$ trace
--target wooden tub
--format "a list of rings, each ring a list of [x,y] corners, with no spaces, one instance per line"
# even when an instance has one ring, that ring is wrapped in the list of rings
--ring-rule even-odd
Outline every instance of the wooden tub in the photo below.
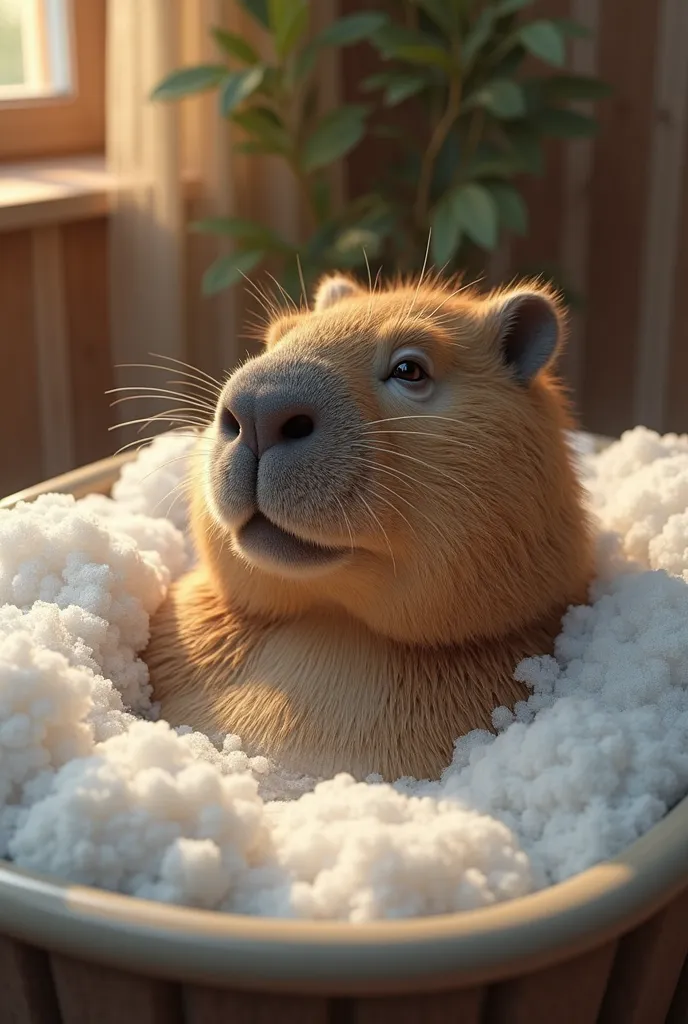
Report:
[[[53,881],[0,862],[0,1024],[379,1024],[527,1024],[688,1024],[688,797],[624,853],[548,890],[487,909],[432,918],[358,926],[332,923],[276,921],[178,908]],[[79,495],[109,490],[127,456],[95,464],[4,500],[4,508],[54,489]]]

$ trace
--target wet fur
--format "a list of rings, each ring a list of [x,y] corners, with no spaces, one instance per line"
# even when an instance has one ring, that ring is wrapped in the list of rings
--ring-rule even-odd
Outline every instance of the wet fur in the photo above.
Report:
[[[241,557],[209,500],[213,468],[199,458],[192,488],[192,521],[201,567],[177,582],[154,620],[147,656],[155,695],[167,720],[210,732],[237,732],[249,751],[270,753],[291,769],[322,775],[345,769],[360,777],[376,771],[391,779],[401,775],[436,776],[450,760],[454,738],[473,728],[490,728],[492,708],[527,697],[527,690],[513,679],[514,667],[523,656],[549,652],[568,604],[585,601],[593,566],[590,532],[563,431],[571,425],[565,398],[547,366],[526,386],[516,383],[502,351],[514,290],[482,296],[432,285],[418,289],[401,286],[377,295],[341,289],[321,312],[285,316],[271,325],[264,359],[288,367],[307,357],[324,360],[340,372],[368,430],[390,428],[388,433],[371,435],[378,450],[364,450],[360,486],[385,530],[386,539],[352,497],[341,493],[356,544],[355,558],[326,574],[302,580],[267,574]],[[381,399],[371,388],[367,363],[371,345],[393,347],[400,337],[423,336],[444,382],[443,405],[427,410]],[[320,542],[349,546],[349,530],[323,513],[323,499],[303,481],[299,532]],[[444,418],[389,421],[373,428],[368,425],[387,417],[436,412]],[[555,297],[531,283],[520,290],[541,295],[557,309]]]

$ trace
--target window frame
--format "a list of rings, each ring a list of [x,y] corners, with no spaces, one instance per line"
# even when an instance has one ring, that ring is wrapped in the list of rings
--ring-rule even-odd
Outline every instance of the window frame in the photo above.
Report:
[[[0,97],[0,162],[38,159],[82,153],[103,153],[105,146],[105,114],[106,0],[66,0],[71,64],[69,90],[47,93]]]

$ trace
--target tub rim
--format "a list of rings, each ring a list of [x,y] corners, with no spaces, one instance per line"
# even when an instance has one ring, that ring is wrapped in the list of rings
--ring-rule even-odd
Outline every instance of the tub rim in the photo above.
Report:
[[[364,924],[255,917],[176,906],[66,883],[0,861],[0,919],[2,932],[39,947],[129,971],[167,979],[239,989],[333,995],[371,995],[440,990],[490,983],[548,967],[583,954],[619,937],[659,911],[688,887],[688,796],[652,828],[618,856],[546,889],[486,908],[437,916]]]
[[[67,883],[0,862],[0,928],[7,935],[44,948],[129,971],[170,979],[249,990],[356,995],[428,991],[486,983],[551,966],[612,940],[650,917],[688,886],[688,796],[653,827],[618,856],[546,889],[487,908],[423,918],[356,924],[256,917],[179,907]],[[1,509],[55,490],[80,495],[109,489],[123,464],[133,455],[106,459],[0,500]]]

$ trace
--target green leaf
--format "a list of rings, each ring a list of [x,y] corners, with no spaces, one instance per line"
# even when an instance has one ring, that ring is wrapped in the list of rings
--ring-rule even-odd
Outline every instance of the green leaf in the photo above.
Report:
[[[525,102],[522,88],[516,83],[507,79],[500,79],[489,82],[468,98],[466,104],[468,108],[479,106],[483,107],[498,117],[507,119],[521,117],[525,112]]]
[[[319,222],[326,220],[329,215],[331,204],[331,193],[330,184],[325,177],[319,176],[315,181],[312,187],[312,194],[313,202]]]
[[[370,11],[352,14],[338,19],[326,28],[317,36],[315,41],[318,45],[341,46],[348,46],[370,38],[376,32],[389,22],[387,16],[381,12]]]
[[[451,69],[452,63],[450,54],[444,47],[436,45],[422,45],[410,44],[396,47],[394,56],[398,59],[405,60],[413,64],[437,67],[447,70]]]
[[[202,285],[203,294],[207,296],[213,295],[238,282],[244,274],[250,273],[264,257],[265,253],[260,250],[248,250],[221,256],[206,270],[203,276]]]
[[[285,128],[281,121],[270,109],[265,107],[252,106],[245,110],[236,112],[232,116],[232,120],[260,142],[265,148],[265,152],[284,153],[289,149],[289,138]]]
[[[481,11],[463,43],[462,50],[463,59],[466,64],[470,64],[474,58],[490,38],[494,22],[494,10],[490,8],[486,8]]]
[[[477,244],[486,249],[492,249],[496,246],[498,234],[498,216],[496,203],[488,190],[480,184],[472,183],[460,186],[451,192],[451,205],[454,216],[461,229]]]
[[[513,153],[508,153],[501,151],[490,145],[482,145],[478,150],[475,155],[464,167],[463,174],[464,180],[471,180],[483,178],[509,178],[523,169],[522,164]]]
[[[302,152],[302,163],[304,171],[309,172],[325,166],[349,152],[360,142],[365,130],[365,117],[368,109],[363,106],[345,106],[324,116],[304,144]]]
[[[385,91],[384,100],[384,105],[390,107],[395,106],[414,95],[416,95],[424,89],[428,84],[427,80],[424,75],[409,76],[399,76],[396,80],[391,82]]]
[[[598,129],[598,125],[595,119],[572,110],[551,108],[543,110],[537,115],[536,120],[537,127],[545,134],[559,138],[572,138],[589,137],[595,135]]]
[[[496,62],[492,70],[495,78],[512,78],[516,77],[518,71],[527,54],[527,52],[520,42],[514,39],[509,39],[509,49],[502,58]]]
[[[190,230],[197,233],[218,235],[232,237],[241,240],[244,244],[249,243],[255,248],[284,250],[290,248],[274,232],[260,224],[252,221],[236,217],[216,217],[193,222],[189,225]]]
[[[316,63],[319,51],[317,40],[313,40],[302,48],[295,56],[292,72],[292,80],[296,82],[308,75],[313,69]]]
[[[335,264],[354,266],[362,265],[365,261],[364,251],[369,258],[378,255],[383,240],[378,233],[369,228],[358,226],[354,226],[346,229],[337,235],[334,243],[328,252],[328,257]]]
[[[521,86],[524,94],[527,110],[530,117],[537,113],[545,107],[546,103],[544,92],[550,77],[531,77],[526,79],[522,79]]]
[[[268,0],[240,0],[242,5],[264,29],[269,29]]]
[[[291,53],[307,28],[309,9],[307,3],[302,0],[268,0],[269,23],[274,35],[275,47],[279,56],[284,57]]]
[[[186,96],[209,90],[216,87],[228,73],[225,65],[215,64],[213,65],[201,65],[179,69],[166,76],[155,88],[150,95],[152,100],[173,101]]]
[[[279,95],[283,87],[285,74],[281,67],[262,64],[263,74],[262,80],[256,91],[260,95],[273,99]]]
[[[431,184],[431,196],[432,200],[438,199],[457,182],[457,168],[463,168],[462,155],[464,147],[464,138],[456,125],[448,134],[440,148],[434,163]],[[422,152],[418,155],[422,157]]]
[[[389,24],[384,26],[372,35],[371,41],[379,50],[384,59],[399,57],[402,48],[429,48],[433,50],[442,48],[437,46],[437,37],[431,34],[408,29],[396,24]]]
[[[228,75],[222,83],[219,94],[220,115],[227,118],[238,105],[252,95],[260,86],[263,80],[265,69],[261,64],[253,67]]]
[[[590,38],[593,34],[592,30],[580,23],[566,18],[556,18],[551,20],[563,35],[574,38]]]
[[[242,37],[237,34],[218,27],[212,27],[211,34],[220,48],[231,57],[234,57],[248,64],[257,64],[260,58],[256,51]]]
[[[538,135],[531,125],[515,123],[510,125],[506,135],[511,152],[509,157],[515,161],[515,170],[539,176],[544,172],[544,152]]]
[[[454,210],[451,194],[446,194],[434,209],[431,219],[431,251],[433,264],[441,268],[453,258],[459,246],[461,238],[461,227]]]
[[[359,86],[362,91],[371,91],[382,89],[387,91],[386,105],[394,105],[403,99],[420,91],[434,81],[432,73],[410,70],[393,69],[379,72],[364,79]]]
[[[465,169],[465,179],[476,179],[509,178],[523,169],[520,163],[512,156],[505,154],[503,156],[479,159],[470,162]]]
[[[411,96],[415,95],[431,83],[427,75],[421,72],[406,72],[398,70],[392,70],[377,73],[364,79],[360,84],[360,88],[364,91],[371,91],[379,89],[385,89],[384,102],[385,106],[395,106]]]
[[[395,80],[397,72],[392,71],[382,71],[369,76],[362,80],[359,86],[362,91],[373,91],[383,89],[389,84]]]
[[[499,221],[509,230],[519,235],[527,235],[529,218],[527,206],[521,194],[514,186],[503,182],[497,182],[489,184],[489,190],[496,204]]]
[[[494,12],[497,17],[504,17],[515,13],[523,8],[532,4],[534,0],[501,0],[495,5]]]
[[[313,233],[311,235],[308,241],[306,251],[306,255],[309,261],[313,261],[322,265],[325,259],[324,254],[327,249],[332,243],[336,236],[337,224],[331,220],[326,222]]]
[[[376,194],[371,194],[367,196],[363,196],[358,200],[358,206],[368,206],[367,212],[357,219],[357,227],[363,230],[370,231],[381,237],[387,236],[394,226],[395,216],[392,211],[391,204]],[[349,218],[351,218],[351,207],[357,205],[355,202],[349,206]]]
[[[594,101],[603,99],[609,96],[613,91],[609,84],[595,77],[558,75],[540,79],[542,92],[549,100],[558,101]]]
[[[565,50],[563,36],[561,30],[554,22],[546,20],[538,20],[521,26],[518,31],[518,36],[523,45],[531,54],[552,65],[561,66],[565,61]]]
[[[445,0],[417,0],[418,4],[435,23],[439,27],[445,31],[449,35],[456,26],[456,10],[452,10],[452,6]]]

